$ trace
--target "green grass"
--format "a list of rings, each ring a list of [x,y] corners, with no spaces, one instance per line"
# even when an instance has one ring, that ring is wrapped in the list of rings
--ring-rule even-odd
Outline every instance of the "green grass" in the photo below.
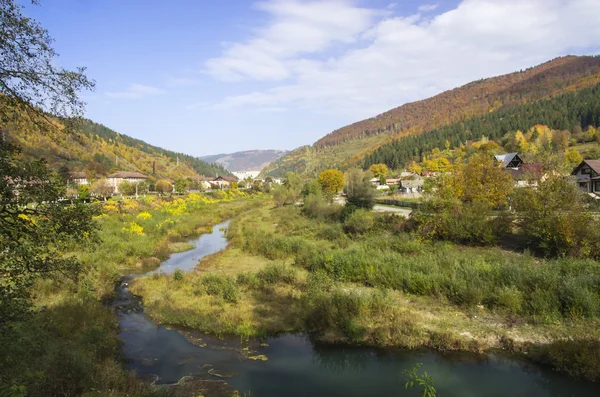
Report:
[[[139,268],[153,269],[172,252],[191,248],[185,241],[193,236],[210,231],[212,225],[260,205],[264,198],[222,197],[219,202],[204,200],[192,195],[184,200],[171,198],[101,203],[104,214],[98,218],[100,243],[94,247],[79,247],[75,253],[85,266],[76,282],[61,275],[39,281],[33,289],[36,307],[29,317],[0,332],[0,345],[4,347],[0,360],[0,393],[23,386],[28,396],[64,395],[69,396],[157,396],[176,395],[181,391],[176,388],[165,389],[150,387],[125,371],[118,359],[118,323],[114,313],[102,304],[102,300],[112,297],[115,284],[121,276]],[[180,281],[171,277],[173,283],[186,283],[185,276]]]

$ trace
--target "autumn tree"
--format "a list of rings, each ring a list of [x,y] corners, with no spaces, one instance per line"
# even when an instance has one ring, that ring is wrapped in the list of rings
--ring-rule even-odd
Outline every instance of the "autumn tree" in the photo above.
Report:
[[[344,177],[343,173],[339,170],[335,169],[330,169],[320,173],[318,177],[318,181],[322,188],[323,193],[330,199],[334,197],[337,193],[343,189],[344,185]]]
[[[173,188],[172,183],[167,180],[161,179],[156,182],[155,188],[158,193],[162,195],[163,194],[172,192]]]
[[[92,184],[91,188],[91,192],[97,196],[105,199],[111,196],[114,192],[114,188],[112,184],[106,179],[100,179]]]
[[[416,174],[420,175],[422,171],[422,167],[415,161],[411,161],[411,162],[408,166],[408,171]]]
[[[58,55],[52,47],[53,40],[46,29],[33,19],[25,17],[21,12],[23,7],[16,0],[0,0],[0,7],[0,94],[0,121],[5,123],[16,120],[21,117],[27,117],[29,121],[45,127],[56,126],[47,115],[64,118],[66,123],[73,117],[83,116],[84,103],[78,94],[83,90],[93,89],[95,83],[84,75],[84,67],[68,70],[58,66],[57,59]],[[47,120],[40,124],[39,120]]]
[[[369,167],[369,170],[373,175],[376,178],[386,177],[388,172],[388,168],[386,164],[380,164],[382,163],[378,164],[374,164]]]
[[[569,148],[565,155],[565,161],[569,164],[569,168],[573,168],[580,164],[583,160],[583,158],[579,152],[574,148]]]

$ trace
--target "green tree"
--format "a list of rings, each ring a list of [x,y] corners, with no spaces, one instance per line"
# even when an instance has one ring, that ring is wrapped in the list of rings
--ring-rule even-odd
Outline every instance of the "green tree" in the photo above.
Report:
[[[180,178],[176,180],[175,183],[174,187],[176,192],[180,194],[184,194],[187,191],[189,182],[186,179]]]
[[[574,148],[569,148],[565,155],[565,160],[568,164],[570,168],[573,168],[580,164],[583,160],[583,158],[581,154]]]
[[[43,160],[37,160],[25,163],[15,158],[18,148],[3,140],[0,144],[0,172],[4,177],[0,179],[0,198],[2,205],[0,212],[0,252],[5,253],[0,256],[0,326],[22,316],[31,306],[31,287],[37,279],[59,272],[69,277],[76,277],[80,269],[80,265],[76,258],[66,253],[73,244],[84,244],[91,241],[95,234],[95,225],[92,219],[93,211],[89,205],[77,203],[72,205],[64,205],[58,201],[65,195],[65,186],[58,175],[54,174]]]
[[[90,190],[88,185],[79,185],[78,190],[78,199],[85,201],[90,199],[91,193],[90,195]]]
[[[326,197],[330,199],[343,189],[344,185],[344,177],[343,173],[339,170],[335,169],[330,169],[320,173],[318,177],[318,181],[321,186],[322,190]]]
[[[127,196],[131,196],[135,195],[136,191],[136,185],[126,180],[125,180],[118,185],[118,190],[122,195]]]
[[[163,194],[172,192],[173,187],[171,183],[167,180],[161,179],[156,182],[155,188],[158,193],[162,195]]]
[[[138,194],[143,195],[148,193],[149,189],[149,184],[146,182],[142,181],[137,184],[137,190]]]
[[[366,173],[359,169],[351,169],[346,174],[346,181],[344,189],[344,192],[347,196],[347,207],[351,209],[354,208],[359,208],[372,209],[375,203],[375,189],[370,181],[372,174],[369,172]]]
[[[546,180],[540,182],[536,188],[525,188],[517,189],[513,195],[513,204],[516,216],[516,221],[526,245],[547,255],[554,256],[568,255],[584,257],[600,257],[600,224],[592,215],[585,195],[576,184],[563,177],[552,176]]]
[[[46,30],[36,21],[21,14],[22,6],[14,0],[1,0],[0,5],[0,67],[0,121],[5,122],[12,121],[25,116],[32,122],[48,127],[54,125],[46,115],[64,118],[83,115],[84,103],[77,94],[83,90],[93,89],[94,83],[84,75],[85,68],[80,67],[73,71],[59,67],[56,62],[57,54],[52,47],[52,39]],[[47,123],[39,123],[44,119]]]

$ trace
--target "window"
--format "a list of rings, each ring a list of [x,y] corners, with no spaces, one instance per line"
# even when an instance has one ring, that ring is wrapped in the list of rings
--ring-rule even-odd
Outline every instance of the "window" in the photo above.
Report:
[[[581,172],[582,175],[590,175],[591,173],[591,168],[586,166],[584,167],[582,167]]]
[[[595,181],[594,184],[594,192],[600,192],[600,181]]]

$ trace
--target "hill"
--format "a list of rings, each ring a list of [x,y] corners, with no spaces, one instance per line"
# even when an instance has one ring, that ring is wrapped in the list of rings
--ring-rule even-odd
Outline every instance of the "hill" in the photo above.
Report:
[[[327,168],[335,167],[346,168],[352,165],[362,164],[364,157],[383,145],[411,136],[416,136],[426,132],[484,114],[493,113],[505,108],[530,103],[600,84],[600,56],[567,56],[556,59],[526,70],[476,81],[424,100],[408,103],[371,118],[357,122],[334,131],[317,141],[309,149],[305,147],[297,149],[273,163],[263,171],[263,175],[280,175],[287,169],[307,173],[315,173]]]
[[[148,175],[153,179],[165,178],[174,180],[180,177],[196,176],[232,175],[220,165],[210,164],[195,157],[154,146],[138,139],[123,135],[91,120],[84,120],[73,133],[60,129],[40,130],[37,126],[25,123],[7,125],[10,139],[22,148],[22,155],[27,158],[44,158],[54,170],[66,165],[71,171],[82,171],[93,177],[105,176],[113,171],[136,171]]]
[[[259,171],[269,164],[287,153],[285,150],[249,150],[227,154],[220,154],[200,157],[200,159],[209,163],[214,163],[222,166],[228,170],[234,172],[246,172]]]

